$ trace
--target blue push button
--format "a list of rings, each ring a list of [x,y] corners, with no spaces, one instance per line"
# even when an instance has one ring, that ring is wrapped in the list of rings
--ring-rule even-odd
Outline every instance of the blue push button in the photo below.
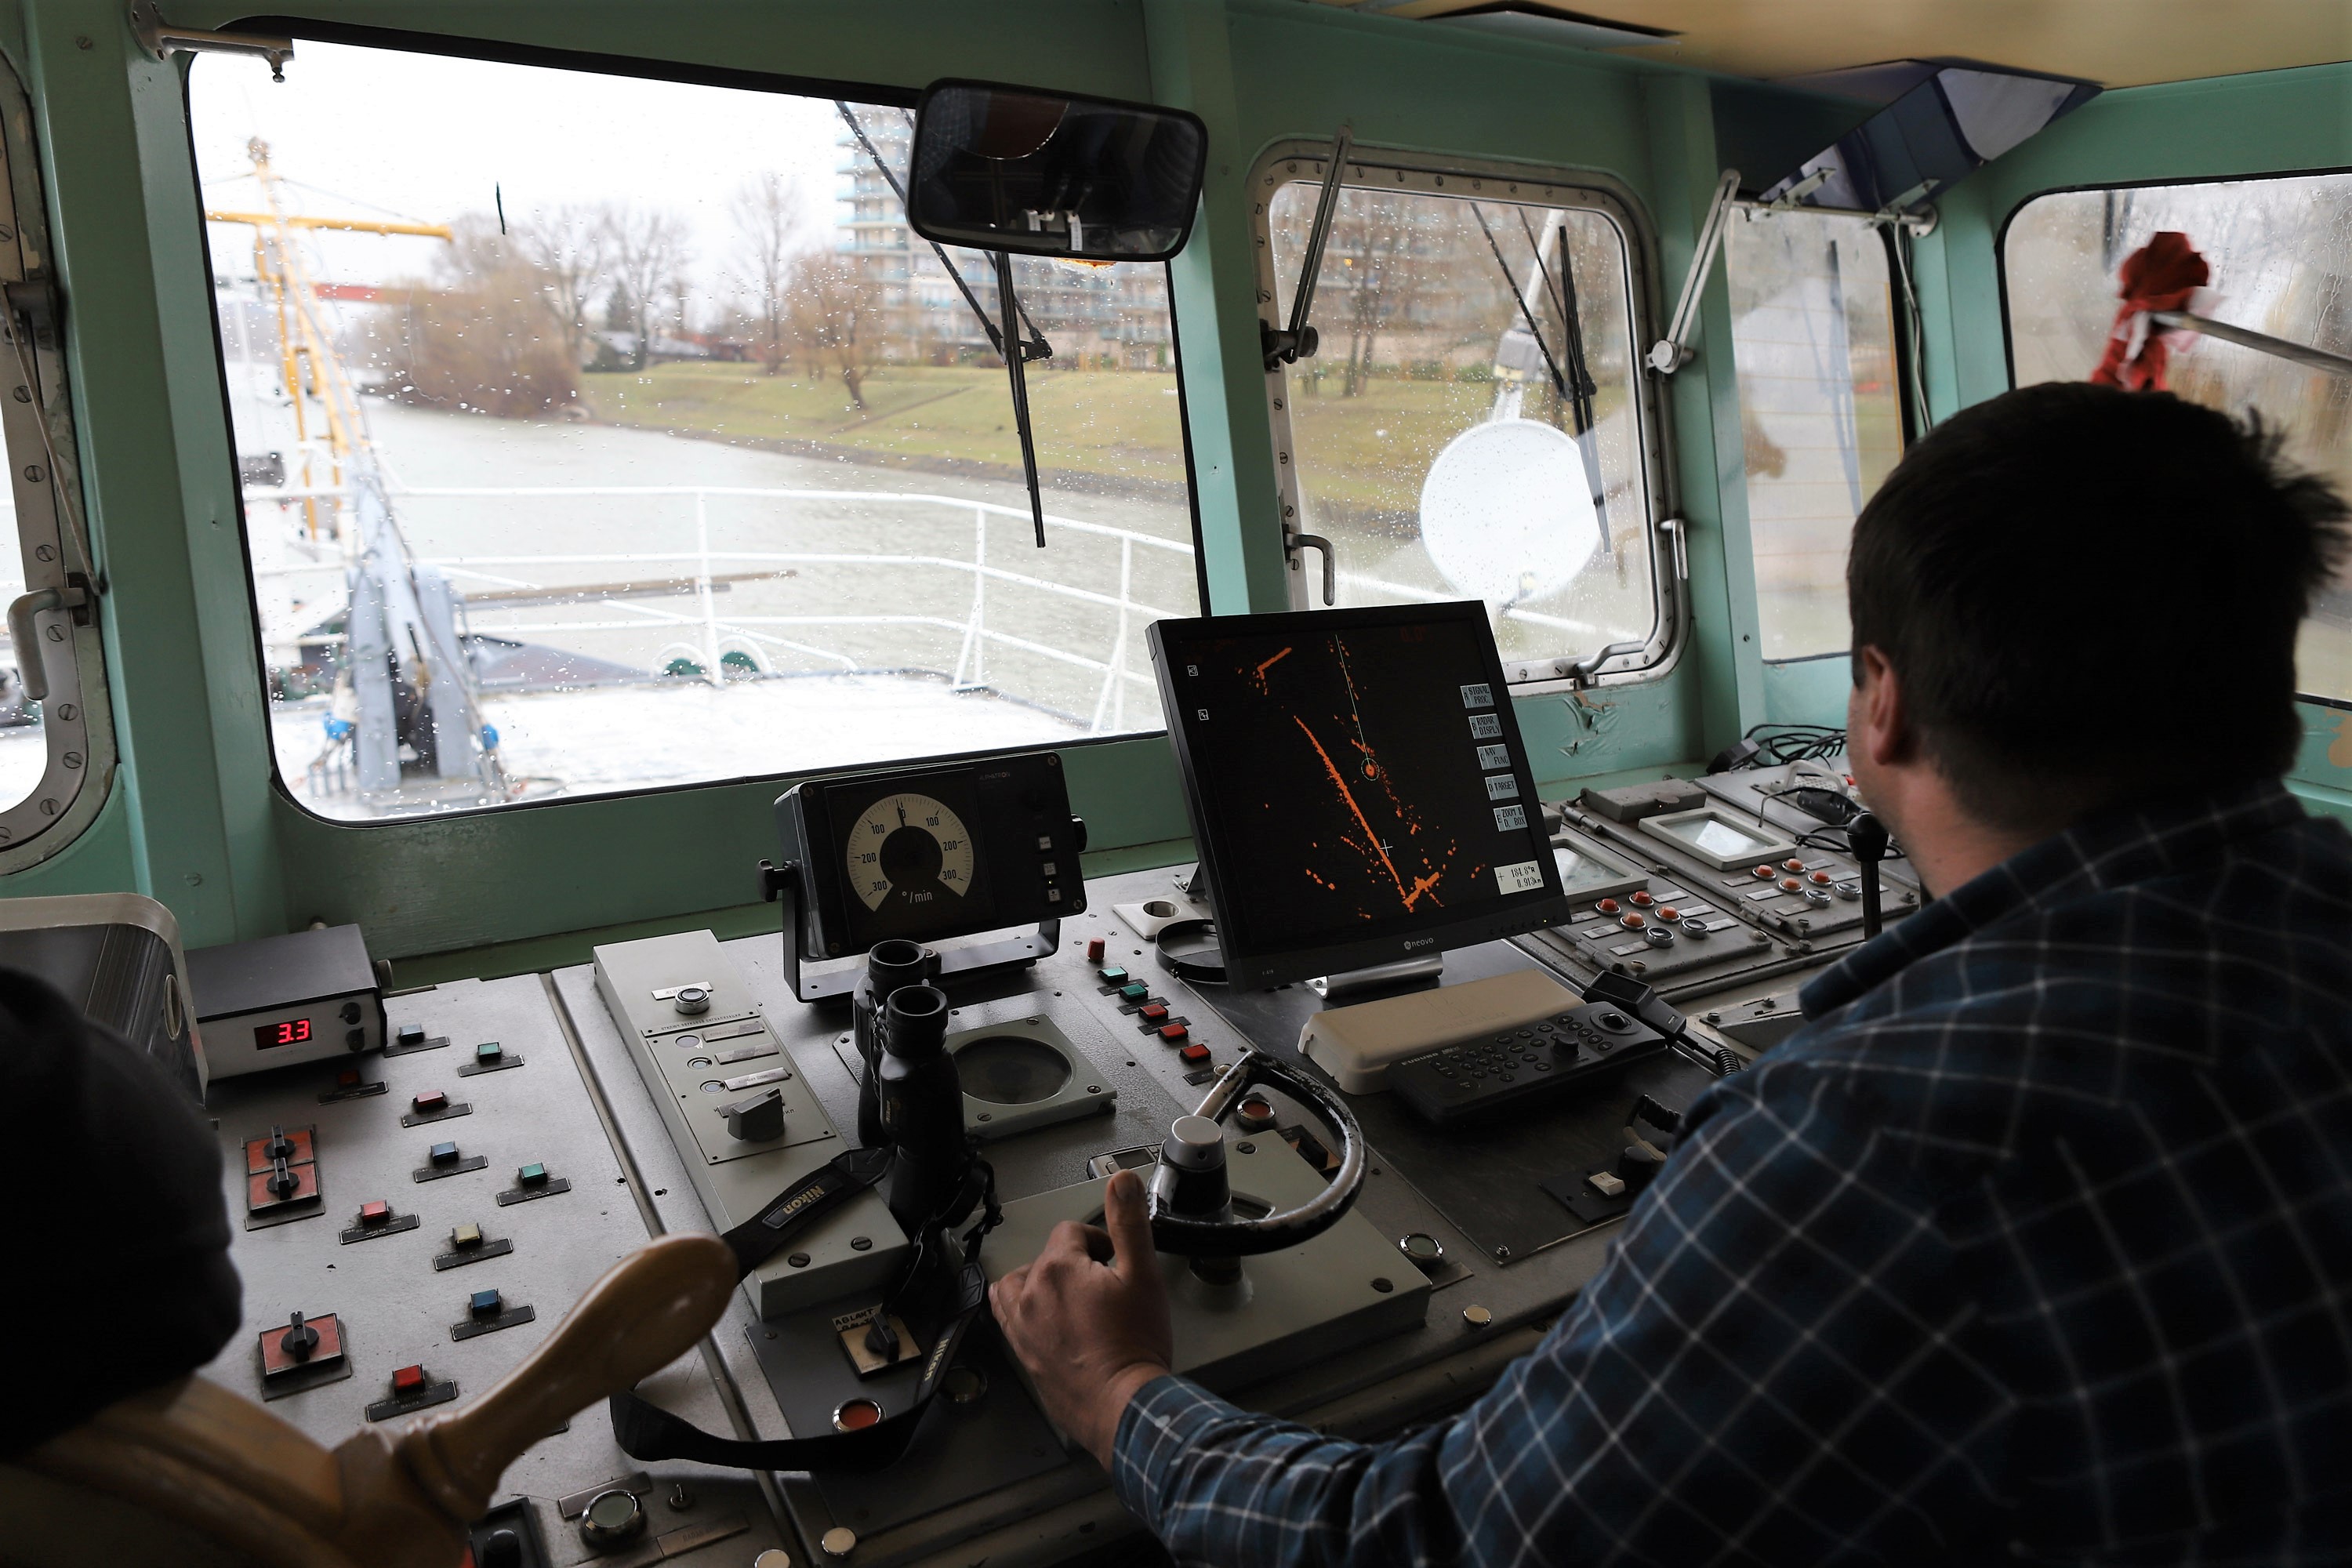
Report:
[[[433,1144],[429,1151],[429,1157],[434,1163],[445,1163],[457,1160],[458,1153],[458,1146],[454,1141]]]
[[[473,1293],[469,1299],[470,1310],[477,1316],[495,1316],[503,1310],[502,1297],[498,1289],[485,1289]]]

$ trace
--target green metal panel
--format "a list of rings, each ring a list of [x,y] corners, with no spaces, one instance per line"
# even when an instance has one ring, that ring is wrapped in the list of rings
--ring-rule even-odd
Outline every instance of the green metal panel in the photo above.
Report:
[[[1764,668],[1766,721],[1783,724],[1820,724],[1844,727],[1848,697],[1852,687],[1851,660],[1845,653],[1769,664]]]

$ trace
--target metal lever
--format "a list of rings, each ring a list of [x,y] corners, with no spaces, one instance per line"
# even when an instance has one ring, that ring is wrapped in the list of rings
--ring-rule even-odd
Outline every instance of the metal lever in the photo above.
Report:
[[[1865,940],[1876,937],[1882,929],[1882,898],[1879,864],[1887,850],[1890,836],[1873,814],[1866,811],[1857,814],[1847,826],[1849,849],[1856,861],[1860,875],[1863,928]]]
[[[152,0],[134,0],[130,8],[130,22],[135,36],[147,52],[161,60],[170,52],[217,52],[257,57],[268,60],[275,81],[284,81],[283,67],[295,57],[294,41],[289,37],[226,33],[175,26],[163,21]]]
[[[1309,533],[1293,531],[1288,535],[1287,549],[1294,559],[1301,548],[1312,548],[1320,552],[1322,560],[1322,603],[1327,608],[1336,604],[1336,560],[1333,545],[1326,537]]]
[[[1261,323],[1261,344],[1265,372],[1272,374],[1283,365],[1316,354],[1319,338],[1308,322],[1324,251],[1334,219],[1344,164],[1351,145],[1351,128],[1343,124],[1335,134],[1333,148],[1302,262],[1302,272],[1286,330]]]
[[[1570,680],[1580,689],[1589,686],[1601,666],[1615,657],[1642,651],[1648,645],[1643,641],[1622,641],[1610,644],[1571,665],[1567,672]]]
[[[2290,361],[2326,374],[2352,378],[2352,358],[2278,338],[2186,311],[2150,311],[2150,320],[2162,326],[2200,332]]]
[[[63,593],[55,587],[28,592],[11,602],[6,612],[7,629],[16,654],[21,683],[26,699],[34,701],[45,700],[49,693],[44,653],[33,617],[41,613],[67,607]]]
[[[1707,211],[1666,336],[1654,345],[1646,359],[1650,368],[1661,374],[1672,374],[1695,357],[1688,344],[1696,327],[1699,301],[1706,286],[1721,240],[1724,225],[1740,183],[1738,170],[1723,170]]]

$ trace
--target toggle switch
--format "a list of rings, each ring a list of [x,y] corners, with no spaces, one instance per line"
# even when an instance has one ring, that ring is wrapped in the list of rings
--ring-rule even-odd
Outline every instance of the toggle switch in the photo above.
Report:
[[[289,1327],[279,1336],[278,1347],[286,1356],[298,1363],[308,1361],[320,1343],[319,1331],[306,1323],[302,1313],[298,1310],[289,1314]]]
[[[284,1133],[282,1127],[274,1124],[263,1146],[264,1157],[274,1162],[285,1162],[296,1152],[296,1143]]]
[[[294,1194],[300,1183],[282,1155],[274,1159],[271,1172],[267,1181],[267,1190],[275,1197],[282,1200]]]
[[[783,1137],[785,1116],[782,1089],[771,1087],[762,1092],[720,1108],[730,1136],[743,1142],[769,1142]]]

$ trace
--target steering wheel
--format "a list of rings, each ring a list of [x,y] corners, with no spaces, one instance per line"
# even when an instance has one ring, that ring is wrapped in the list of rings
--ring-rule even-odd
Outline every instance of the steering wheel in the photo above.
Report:
[[[1207,1093],[1193,1117],[1181,1118],[1148,1182],[1147,1209],[1156,1248],[1163,1253],[1205,1258],[1235,1258],[1279,1251],[1300,1245],[1329,1229],[1348,1212],[1360,1192],[1366,1162],[1363,1136],[1358,1123],[1337,1092],[1314,1077],[1255,1048],[1227,1068]],[[1297,1207],[1253,1219],[1209,1218],[1175,1212],[1177,1191],[1205,1179],[1221,1194],[1224,1177],[1222,1142],[1206,1135],[1214,1129],[1196,1126],[1188,1145],[1186,1122],[1218,1124],[1254,1083],[1274,1087],[1310,1108],[1338,1138],[1341,1163],[1321,1193]],[[1182,1147],[1187,1154],[1182,1166],[1171,1162],[1170,1150]]]

